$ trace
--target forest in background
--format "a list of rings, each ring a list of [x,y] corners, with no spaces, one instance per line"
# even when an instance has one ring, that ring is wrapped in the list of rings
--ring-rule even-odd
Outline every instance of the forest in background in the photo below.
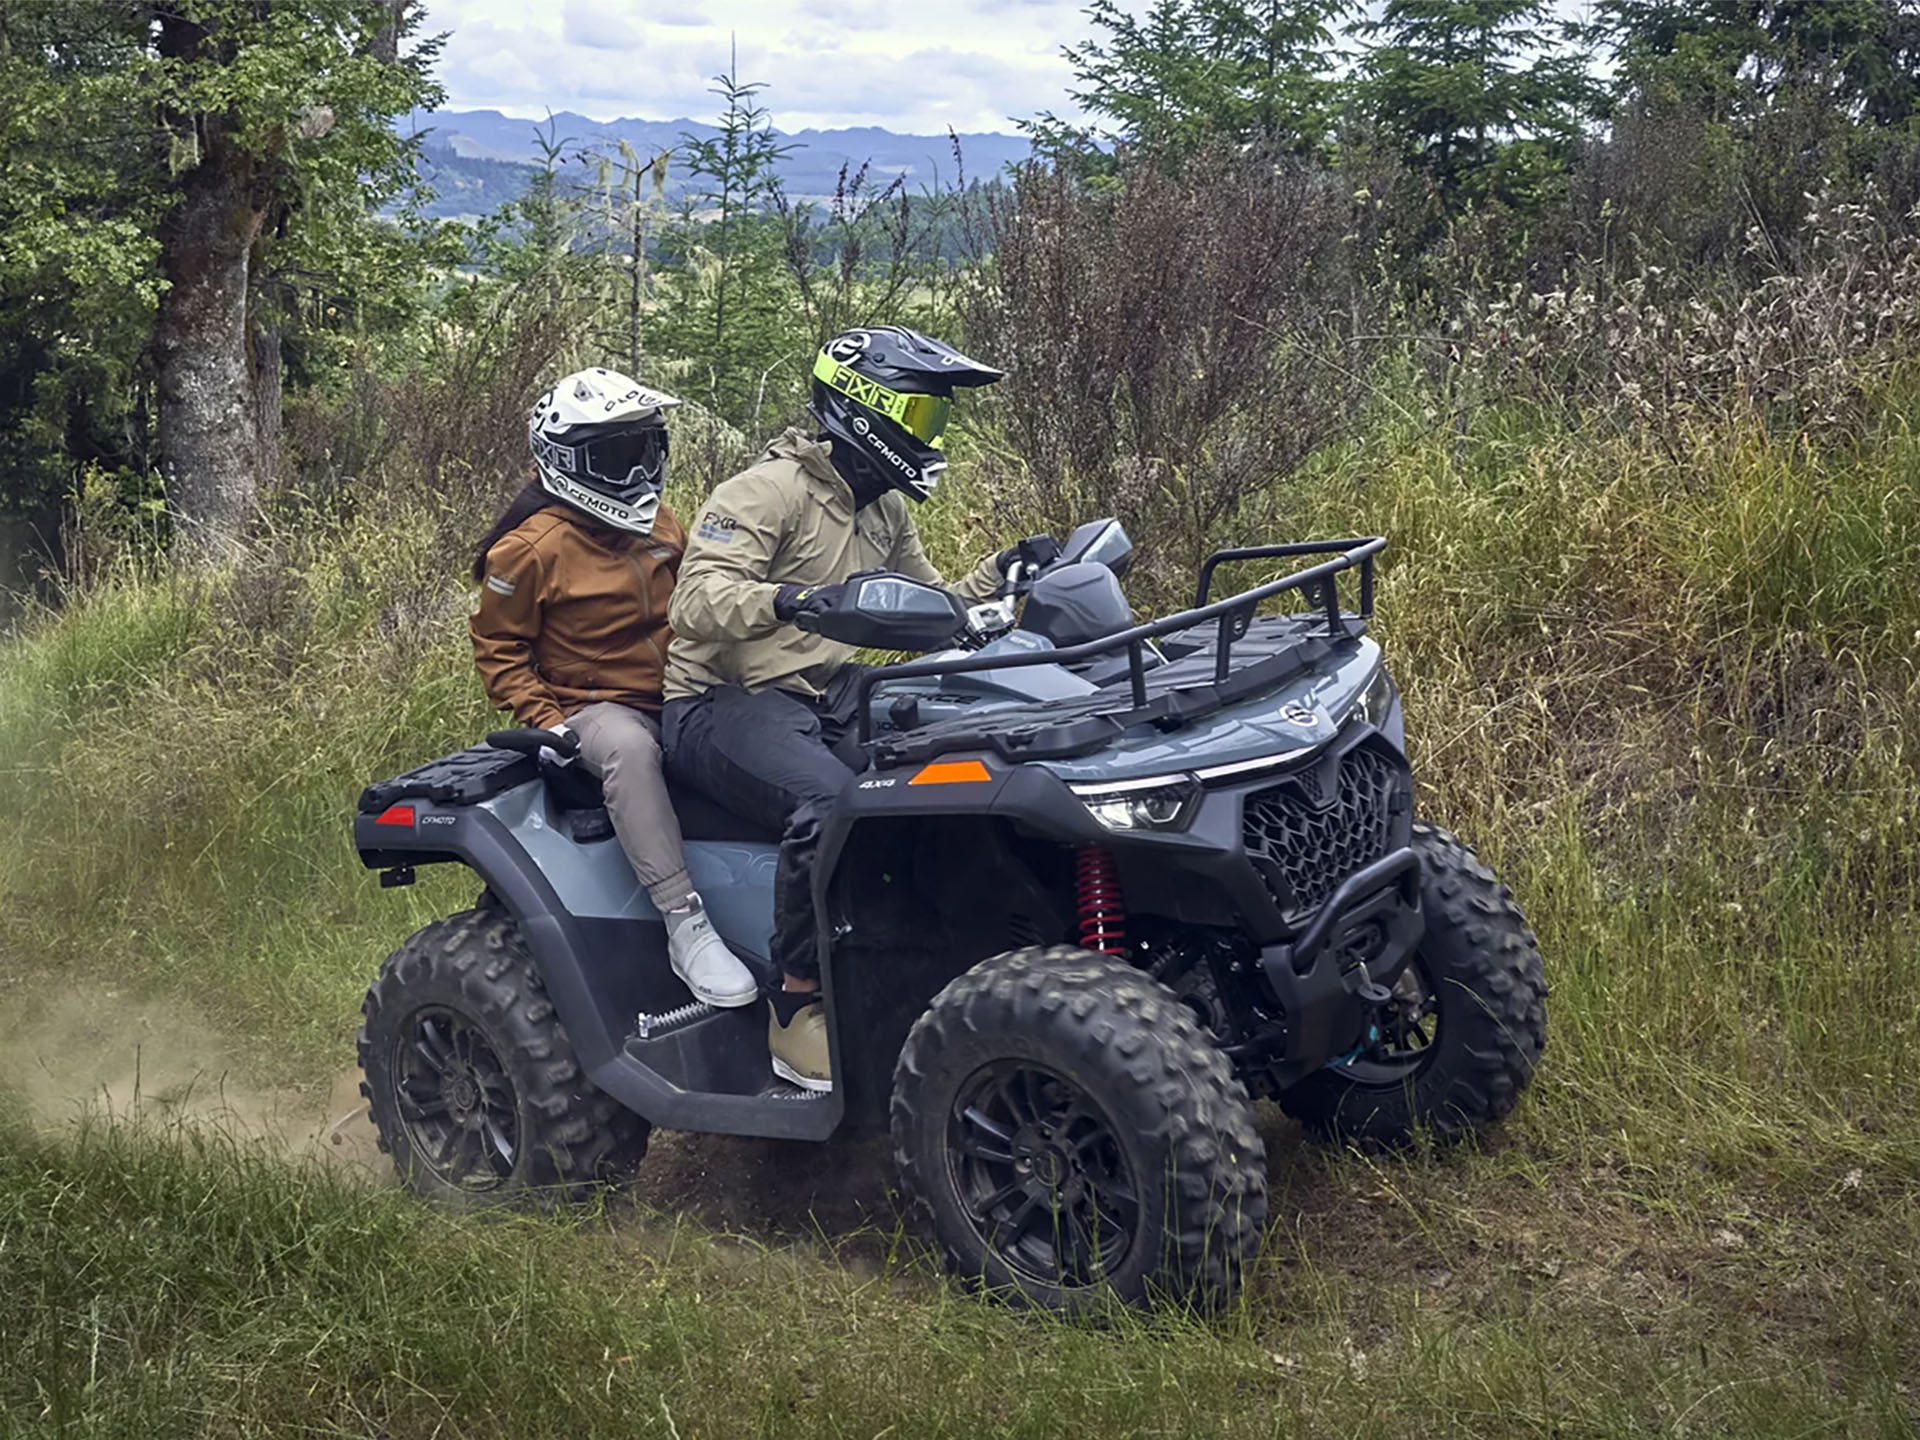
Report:
[[[542,367],[603,358],[677,389],[748,441],[799,412],[809,350],[837,326],[882,315],[961,333],[1014,368],[994,405],[1039,496],[1076,486],[1158,488],[1166,467],[1240,475],[1195,482],[1229,508],[1241,486],[1282,478],[1408,358],[1448,395],[1477,397],[1514,383],[1606,409],[1632,384],[1661,416],[1738,393],[1799,424],[1835,400],[1756,306],[1825,265],[1821,247],[1899,249],[1920,196],[1920,18],[1904,0],[1604,0],[1578,25],[1541,0],[1394,0],[1376,13],[1339,0],[1156,0],[1141,13],[1095,0],[1095,39],[1070,51],[1079,119],[1027,119],[1037,159],[1001,174],[968,175],[963,150],[937,190],[847,165],[827,199],[788,197],[777,172],[793,146],[773,129],[778,92],[723,74],[712,128],[648,153],[547,130],[529,189],[475,225],[427,219],[418,135],[397,135],[394,121],[440,102],[434,39],[412,0],[11,1],[0,8],[0,509],[35,522],[61,575],[88,527],[144,528],[150,546],[220,555],[292,496],[366,484],[406,446],[403,393],[472,384],[461,407],[510,422]],[[1727,351],[1700,376],[1615,375],[1675,331],[1743,327],[1779,355]],[[1118,252],[1155,225],[1246,250],[1249,266],[1222,275],[1200,245],[1165,286]],[[363,414],[369,390],[383,393],[396,422],[355,452],[321,436],[330,415]],[[1107,441],[1045,436],[1054,389],[1090,411],[1074,428]],[[1521,332],[1554,352],[1543,367],[1510,349]],[[467,452],[462,463],[497,471],[511,456]],[[1112,469],[1121,449],[1146,470],[1124,481]],[[1152,315],[1144,281],[1179,304]]]
[[[54,581],[0,650],[0,1010],[25,1037],[66,995],[159,996],[218,1025],[251,1081],[309,1087],[348,1064],[360,996],[381,955],[473,893],[451,866],[385,892],[357,864],[345,820],[362,784],[468,743],[492,724],[465,642],[470,547],[522,474],[526,402],[557,371],[606,360],[679,392],[671,501],[686,508],[796,411],[817,336],[856,320],[906,317],[1010,369],[958,408],[949,480],[916,518],[947,573],[1015,534],[1116,511],[1141,547],[1129,594],[1146,611],[1190,594],[1192,557],[1219,540],[1387,534],[1374,627],[1405,694],[1420,811],[1473,839],[1538,928],[1552,986],[1550,1047],[1519,1110],[1482,1145],[1381,1157],[1317,1150],[1267,1112],[1274,1223],[1242,1300],[1228,1316],[1060,1326],[973,1302],[946,1286],[878,1203],[871,1231],[815,1223],[862,1174],[857,1148],[761,1150],[757,1182],[694,1185],[666,1217],[618,1201],[576,1216],[461,1222],[229,1139],[96,1123],[52,1132],[0,1110],[0,1431],[30,1435],[1163,1435],[1911,1437],[1920,1421],[1920,966],[1913,941],[1920,821],[1920,270],[1914,7],[1904,3],[1597,3],[1598,35],[1566,39],[1551,9],[1514,0],[1389,0],[1368,33],[1330,5],[1166,0],[1139,15],[1109,7],[1075,63],[1086,122],[1035,117],[1036,164],[924,196],[859,178],[806,207],[768,183],[775,90],[722,81],[720,139],[667,158],[707,196],[691,215],[656,190],[656,156],[609,153],[583,189],[556,164],[498,221],[461,231],[380,220],[416,174],[402,146],[384,171],[346,139],[387,150],[393,75],[430,88],[433,62],[377,5],[60,6],[101,18],[87,36],[27,30],[54,10],[0,0],[0,354],[8,355],[7,465],[66,511]],[[216,153],[255,176],[259,220],[228,337],[277,336],[278,438],[221,546],[203,545],[162,458],[168,218]],[[233,25],[185,58],[127,42],[127,18],[187,12]],[[732,1178],[745,1142],[663,1136],[653,1158]]]

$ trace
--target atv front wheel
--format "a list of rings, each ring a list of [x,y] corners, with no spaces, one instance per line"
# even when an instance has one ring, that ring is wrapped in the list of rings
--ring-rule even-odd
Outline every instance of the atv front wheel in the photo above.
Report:
[[[382,1151],[390,1152],[402,1180],[423,1197],[464,1210],[533,1197],[576,1199],[596,1184],[623,1180],[636,1168],[646,1149],[650,1126],[586,1080],[514,919],[496,907],[464,911],[421,929],[387,960],[363,1002],[364,1024],[357,1039],[362,1085]]]
[[[1087,951],[1058,947],[1016,951],[989,959],[952,981],[913,1027],[898,1061],[891,1107],[892,1142],[905,1196],[932,1230],[948,1269],[989,1289],[1046,1309],[1084,1310],[1108,1294],[1133,1305],[1163,1298],[1212,1305],[1230,1297],[1259,1241],[1266,1214],[1265,1159],[1247,1092],[1177,998],[1130,966]]]
[[[1505,1117],[1530,1079],[1545,1044],[1547,984],[1536,940],[1508,890],[1461,840],[1436,826],[1415,825],[1413,843],[1421,859],[1425,934],[1385,1009],[1378,1039],[1366,1049],[1315,1073],[1279,1097],[1282,1108],[1322,1138],[1388,1148],[1405,1144],[1419,1131],[1445,1142]]]

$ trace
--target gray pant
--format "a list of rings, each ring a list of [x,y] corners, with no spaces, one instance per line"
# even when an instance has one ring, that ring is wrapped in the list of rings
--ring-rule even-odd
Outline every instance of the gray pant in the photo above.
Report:
[[[588,705],[566,720],[580,742],[580,762],[600,780],[615,832],[632,867],[656,908],[663,911],[682,905],[693,892],[685,862],[681,830],[665,785],[658,722],[648,713],[612,701]]]

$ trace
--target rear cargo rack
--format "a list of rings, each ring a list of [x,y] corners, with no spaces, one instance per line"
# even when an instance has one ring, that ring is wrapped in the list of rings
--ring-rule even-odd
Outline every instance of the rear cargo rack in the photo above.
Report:
[[[871,695],[877,686],[890,681],[939,677],[1058,664],[1074,664],[1126,650],[1133,714],[1104,716],[1108,731],[1145,720],[1178,722],[1212,710],[1273,683],[1282,672],[1295,672],[1328,646],[1358,633],[1349,623],[1371,618],[1374,602],[1374,560],[1387,544],[1383,536],[1220,550],[1202,564],[1195,608],[1071,647],[1011,654],[982,654],[914,661],[869,669],[858,682],[859,739],[872,743]],[[1307,593],[1326,621],[1324,635],[1303,639],[1283,653],[1233,673],[1232,647],[1246,632],[1260,603],[1289,591]],[[1217,624],[1212,686],[1190,687],[1207,693],[1183,699],[1183,692],[1166,693],[1149,702],[1145,648],[1149,642],[1209,624]],[[1210,601],[1213,575],[1222,564],[1265,559],[1289,559],[1324,554],[1333,558],[1218,601]],[[1356,568],[1360,571],[1359,604],[1355,612],[1342,612],[1337,577]],[[883,743],[874,758],[881,764],[913,758],[920,748]]]

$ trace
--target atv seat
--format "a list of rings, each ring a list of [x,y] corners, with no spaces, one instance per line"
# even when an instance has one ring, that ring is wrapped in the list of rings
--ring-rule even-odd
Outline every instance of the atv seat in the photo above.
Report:
[[[701,791],[668,779],[668,790],[686,840],[778,844],[782,838],[778,830],[770,831],[727,809]]]
[[[685,840],[778,844],[780,833],[767,831],[747,819],[730,812],[702,792],[669,779],[668,791]],[[543,771],[548,792],[555,808],[573,817],[575,839],[604,838],[612,834],[610,819],[605,817],[601,782],[578,765],[561,768],[545,767]]]

